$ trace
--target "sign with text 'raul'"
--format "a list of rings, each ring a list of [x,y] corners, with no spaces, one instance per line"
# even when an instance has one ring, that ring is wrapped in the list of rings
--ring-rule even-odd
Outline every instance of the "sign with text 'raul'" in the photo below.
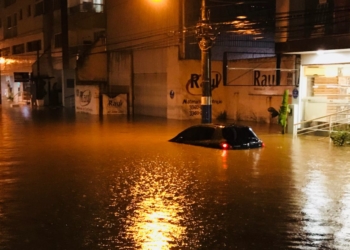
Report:
[[[296,72],[295,65],[295,57],[291,56],[286,56],[281,58],[279,66],[276,62],[276,57],[261,58],[233,61],[228,62],[227,79],[226,86],[249,87],[249,95],[283,95],[284,90],[288,89],[292,90],[295,84],[295,76]]]
[[[120,94],[112,98],[106,95],[103,95],[103,114],[104,114],[110,115],[127,114],[127,94]]]

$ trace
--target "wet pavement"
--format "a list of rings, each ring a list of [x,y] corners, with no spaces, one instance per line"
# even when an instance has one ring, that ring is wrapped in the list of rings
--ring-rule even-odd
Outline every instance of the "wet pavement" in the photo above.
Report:
[[[0,249],[30,250],[53,249],[209,249],[350,249],[350,147],[335,147],[327,140],[319,141],[317,137],[300,138],[279,134],[279,126],[242,122],[250,126],[266,144],[265,148],[259,149],[226,151],[171,143],[166,141],[194,122],[145,117],[106,116],[102,117],[75,113],[71,110],[60,108],[33,108],[29,106],[10,107],[4,103],[0,108]]]

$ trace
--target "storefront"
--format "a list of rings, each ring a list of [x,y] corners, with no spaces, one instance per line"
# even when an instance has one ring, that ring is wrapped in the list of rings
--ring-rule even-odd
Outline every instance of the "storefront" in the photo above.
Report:
[[[330,115],[330,114],[350,108],[350,51],[346,50],[340,51],[323,51],[301,54],[300,80],[298,89],[299,93],[297,98],[293,98],[293,104],[297,104],[299,107],[299,121],[307,121],[318,117]]]

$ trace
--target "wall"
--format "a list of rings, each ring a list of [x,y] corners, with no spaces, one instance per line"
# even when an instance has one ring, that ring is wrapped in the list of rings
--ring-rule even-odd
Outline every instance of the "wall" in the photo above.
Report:
[[[115,1],[111,0],[106,2],[107,26],[107,38],[108,50],[125,49],[149,49],[168,46],[172,44],[178,44],[179,40],[178,31],[179,27],[179,9],[180,1],[162,1],[158,3],[146,0],[120,1]]]
[[[86,54],[80,56],[78,63],[79,65],[77,75],[78,80],[83,81],[107,81],[107,53],[105,53],[105,46],[104,42],[101,38],[90,51],[86,51]]]
[[[211,65],[212,91],[212,120],[215,121],[221,113],[226,112],[228,119],[236,120],[253,121],[265,123],[277,123],[277,119],[271,119],[270,114],[267,110],[270,107],[274,107],[278,111],[282,101],[282,97],[284,90],[288,89],[291,95],[294,85],[294,74],[288,74],[288,72],[281,72],[281,79],[280,86],[276,86],[275,76],[276,72],[276,58],[264,58],[260,59],[241,60],[232,62],[229,67],[235,67],[245,68],[240,71],[232,72],[228,72],[228,77],[229,85],[224,86],[223,79],[223,66],[221,61],[212,61]],[[174,50],[168,60],[170,66],[168,68],[167,109],[168,107],[167,116],[170,119],[196,119],[201,120],[201,98],[202,94],[200,70],[201,62],[198,60],[177,60]],[[282,58],[281,68],[286,69],[294,69],[294,56]],[[257,80],[253,69],[260,70],[260,74],[259,83],[253,82]],[[269,76],[271,77],[271,82],[266,82]]]
[[[134,114],[143,115],[166,117],[167,109],[167,101],[166,97],[167,83],[167,49],[159,49],[157,50],[146,50],[134,52],[133,76],[134,92]]]
[[[170,119],[190,120],[201,120],[201,98],[202,94],[201,81],[201,60],[179,60],[178,46],[163,49],[136,51],[133,56],[133,60],[129,54],[112,55],[110,61],[110,84],[122,86],[129,83],[134,91],[134,113],[138,115],[145,115],[163,117]],[[228,119],[262,122],[267,123],[276,123],[277,119],[271,120],[267,108],[272,107],[279,110],[282,100],[282,96],[285,89],[289,89],[291,94],[294,87],[294,75],[286,71],[281,71],[281,85],[276,87],[276,58],[263,58],[259,59],[241,60],[230,62],[229,67],[241,67],[245,70],[228,72],[228,85],[224,87],[223,78],[223,65],[221,61],[212,61],[211,65],[212,91],[212,116],[213,122],[225,111]],[[294,69],[295,63],[294,56],[288,56],[281,59],[281,69]],[[260,70],[258,82],[257,82],[255,70]]]

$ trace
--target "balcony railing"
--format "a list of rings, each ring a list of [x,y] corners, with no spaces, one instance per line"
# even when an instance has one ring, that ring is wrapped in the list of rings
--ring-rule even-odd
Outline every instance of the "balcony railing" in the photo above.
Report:
[[[83,4],[77,5],[69,8],[69,14],[72,14],[84,12],[99,13],[103,13],[104,11],[104,5],[102,4],[94,4],[90,2],[83,2]]]

